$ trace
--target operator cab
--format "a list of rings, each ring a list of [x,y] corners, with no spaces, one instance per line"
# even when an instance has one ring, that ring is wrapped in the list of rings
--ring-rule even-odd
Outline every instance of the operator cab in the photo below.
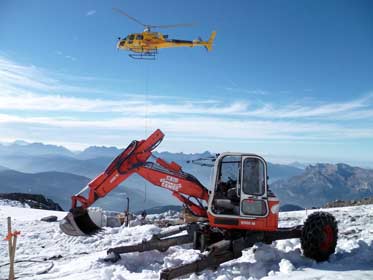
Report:
[[[215,167],[215,184],[213,193],[209,202],[208,213],[211,218],[228,218],[251,219],[267,217],[270,213],[268,200],[277,201],[278,206],[278,201],[271,192],[268,191],[267,180],[267,165],[264,159],[258,155],[250,154],[224,153],[217,159]],[[274,209],[274,214],[278,214],[278,210]],[[242,222],[239,219],[237,223]]]

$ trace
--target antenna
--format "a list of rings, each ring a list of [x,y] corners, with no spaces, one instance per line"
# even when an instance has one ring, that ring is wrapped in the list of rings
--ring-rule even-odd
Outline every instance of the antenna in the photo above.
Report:
[[[212,163],[205,162],[208,161],[215,162],[217,158],[220,154],[216,154],[213,156],[202,158],[200,158],[192,160],[188,160],[185,162],[195,164],[201,166],[213,167],[215,165]]]

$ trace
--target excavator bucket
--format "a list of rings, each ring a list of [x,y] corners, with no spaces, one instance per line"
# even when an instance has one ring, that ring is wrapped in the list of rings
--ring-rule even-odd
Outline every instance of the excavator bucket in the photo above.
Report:
[[[60,228],[65,234],[73,236],[80,236],[91,235],[96,233],[102,229],[91,219],[87,209],[79,207],[78,208],[72,209],[67,215],[60,223]]]

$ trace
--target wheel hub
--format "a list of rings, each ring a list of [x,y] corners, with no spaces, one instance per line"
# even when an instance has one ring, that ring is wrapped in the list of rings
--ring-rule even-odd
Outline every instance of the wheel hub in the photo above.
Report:
[[[323,227],[323,231],[324,237],[323,241],[320,245],[320,249],[324,251],[328,251],[331,247],[333,243],[334,237],[333,230],[331,226],[330,225],[326,225]]]

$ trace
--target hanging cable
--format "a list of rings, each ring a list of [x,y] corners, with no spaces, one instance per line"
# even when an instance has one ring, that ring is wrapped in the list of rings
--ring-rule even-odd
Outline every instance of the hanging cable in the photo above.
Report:
[[[148,101],[149,103],[148,96],[149,85],[150,73],[150,64],[149,64],[145,67],[147,67],[145,77],[145,91],[144,96],[145,100],[144,117],[144,138],[146,138],[148,133]],[[148,183],[144,182],[144,202],[148,201],[147,200],[147,184]]]

